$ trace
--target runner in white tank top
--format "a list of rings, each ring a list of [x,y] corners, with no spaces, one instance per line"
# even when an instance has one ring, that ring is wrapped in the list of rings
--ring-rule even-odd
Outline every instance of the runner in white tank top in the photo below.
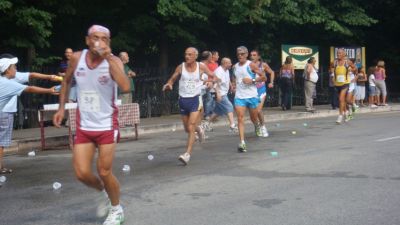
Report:
[[[208,69],[206,65],[197,62],[198,52],[196,48],[190,47],[185,50],[185,62],[177,66],[177,67],[169,80],[163,87],[163,91],[172,90],[174,83],[180,75],[179,86],[179,103],[182,120],[185,130],[188,134],[188,139],[186,152],[184,154],[180,155],[178,159],[185,165],[189,162],[195,140],[195,131],[197,131],[200,136],[200,141],[204,140],[204,130],[199,126],[198,126],[201,119],[201,115],[202,103],[200,94],[203,82],[200,78],[200,74],[205,73],[208,75],[209,80],[214,79],[214,74]]]
[[[117,85],[110,74],[109,63],[104,59],[95,69],[89,69],[85,61],[88,50],[83,50],[76,69],[74,73],[74,76],[77,83],[78,108],[77,113],[77,125],[78,129],[90,131],[103,131],[117,129],[118,125],[117,117],[118,115],[118,111],[115,104]]]
[[[235,104],[235,109],[237,114],[240,142],[238,146],[238,152],[246,152],[247,149],[244,138],[244,118],[247,107],[249,109],[250,117],[255,127],[256,132],[257,136],[260,136],[260,126],[258,118],[258,105],[260,101],[258,97],[256,82],[265,82],[266,79],[265,72],[259,68],[256,64],[248,60],[247,61],[248,54],[248,50],[245,46],[241,46],[236,49],[238,60],[239,61],[234,67],[234,71],[236,82],[236,93],[234,102]],[[260,76],[256,76],[257,73]]]
[[[196,68],[194,72],[188,72],[186,68],[185,63],[182,63],[182,71],[179,82],[179,96],[185,98],[199,96],[201,93],[201,89],[203,85],[203,81],[201,79],[199,69],[199,64],[200,63],[196,62]]]
[[[111,53],[110,44],[110,33],[108,29],[102,26],[94,25],[89,28],[86,38],[86,42],[88,49],[81,52],[76,52],[71,59],[66,72],[65,78],[62,83],[59,102],[60,102],[59,111],[54,115],[53,124],[59,128],[64,116],[65,110],[65,103],[66,97],[71,86],[72,77],[76,77],[78,95],[77,128],[73,156],[73,162],[75,173],[78,179],[88,186],[94,188],[99,191],[106,191],[108,196],[109,200],[105,199],[104,193],[98,193],[104,200],[103,205],[108,205],[111,203],[109,210],[103,210],[104,214],[108,211],[108,215],[103,225],[120,224],[124,222],[124,215],[123,210],[119,203],[120,195],[120,189],[118,181],[112,172],[112,165],[116,144],[118,137],[118,128],[116,120],[117,110],[114,104],[114,100],[116,96],[116,83],[119,86],[122,92],[130,92],[130,83],[123,70],[123,65],[120,59]],[[99,175],[95,176],[91,170],[93,160],[97,146],[98,152],[97,168]],[[98,210],[98,216],[105,216],[100,214]]]

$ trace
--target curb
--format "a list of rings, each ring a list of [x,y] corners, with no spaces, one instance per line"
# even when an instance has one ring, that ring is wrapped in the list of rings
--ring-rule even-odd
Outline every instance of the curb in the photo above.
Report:
[[[266,113],[265,118],[266,123],[278,121],[289,120],[308,119],[330,117],[338,115],[338,110],[333,110],[326,109],[317,111],[315,113],[303,112],[290,112],[271,114]],[[29,151],[41,148],[41,143],[40,136],[36,138],[29,138],[17,140],[13,140],[11,146],[4,151],[6,155],[13,154],[25,154]],[[185,130],[180,120],[175,121],[177,122],[164,124],[138,126],[139,139],[141,135],[149,134]],[[69,135],[61,135],[57,136],[50,136],[46,137],[46,147],[59,148],[63,145],[63,149],[68,148],[69,142]],[[390,105],[392,106],[380,107],[374,109],[367,107],[360,108],[357,114],[381,112],[400,111],[400,105]],[[120,128],[122,141],[129,141],[135,136],[133,128]],[[214,127],[227,126],[227,123],[225,119],[221,119],[213,124]],[[245,124],[250,124],[251,122],[248,116],[246,116]]]

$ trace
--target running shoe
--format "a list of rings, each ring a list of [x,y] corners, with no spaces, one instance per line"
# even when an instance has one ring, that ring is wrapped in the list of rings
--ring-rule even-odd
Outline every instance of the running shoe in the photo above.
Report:
[[[240,143],[238,146],[238,151],[242,153],[247,152],[247,148],[245,143]]]
[[[211,123],[208,121],[206,121],[203,126],[203,129],[207,132],[212,132],[213,130]]]
[[[234,133],[238,133],[238,126],[237,128],[236,124],[233,124],[233,126],[230,126],[229,131],[229,132]]]
[[[124,213],[122,207],[119,207],[119,209],[112,209],[110,210],[108,215],[103,225],[122,225],[124,221]]]
[[[336,121],[337,124],[341,124],[343,120],[343,115],[339,115]]]
[[[345,122],[347,122],[351,120],[352,116],[350,115],[353,115],[348,112],[350,111],[346,111],[344,119]]]
[[[198,135],[199,137],[199,142],[202,143],[205,141],[205,137],[206,138],[204,129],[200,126],[198,127],[199,129]]]
[[[178,159],[185,165],[187,165],[190,160],[190,154],[188,153],[183,153],[185,154],[180,155]]]
[[[255,130],[256,136],[261,137],[262,137],[261,128],[259,125],[255,125]]]
[[[268,137],[269,135],[268,131],[265,125],[261,126],[261,129],[262,137]]]

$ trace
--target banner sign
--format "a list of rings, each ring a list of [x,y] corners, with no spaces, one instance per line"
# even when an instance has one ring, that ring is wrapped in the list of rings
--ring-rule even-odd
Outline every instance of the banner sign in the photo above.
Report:
[[[301,45],[282,45],[282,65],[285,61],[287,56],[291,56],[294,67],[294,69],[299,70],[303,70],[305,67],[310,57],[314,57],[316,59],[316,63],[315,66],[318,70],[319,66],[319,53],[318,48],[317,46]]]
[[[364,67],[364,69],[366,64],[365,61],[365,47],[331,47],[330,50],[330,61],[332,62],[337,59],[337,50],[343,48],[346,53],[347,58],[349,59],[353,59],[355,60],[355,64],[357,67],[358,68]]]

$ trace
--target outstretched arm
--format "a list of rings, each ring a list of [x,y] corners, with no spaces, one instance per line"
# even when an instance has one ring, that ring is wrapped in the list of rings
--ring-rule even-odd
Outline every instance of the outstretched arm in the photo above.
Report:
[[[177,66],[174,72],[170,78],[165,85],[164,85],[162,90],[164,91],[168,90],[172,90],[173,89],[173,85],[178,77],[181,75],[182,68],[182,64],[178,66]]]

